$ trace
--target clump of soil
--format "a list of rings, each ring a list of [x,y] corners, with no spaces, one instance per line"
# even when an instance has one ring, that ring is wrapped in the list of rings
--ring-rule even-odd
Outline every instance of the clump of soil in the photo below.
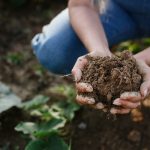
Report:
[[[94,58],[87,55],[88,63],[82,71],[83,75],[82,74],[81,82],[90,83],[93,87],[94,91],[91,93],[84,93],[84,96],[93,97],[97,102],[101,102],[106,105],[111,106],[113,102],[114,99],[119,98],[122,93],[124,92],[139,91],[142,80],[142,77],[139,72],[137,66],[136,61],[130,52],[126,51],[123,51],[119,56],[107,57],[98,57]]]

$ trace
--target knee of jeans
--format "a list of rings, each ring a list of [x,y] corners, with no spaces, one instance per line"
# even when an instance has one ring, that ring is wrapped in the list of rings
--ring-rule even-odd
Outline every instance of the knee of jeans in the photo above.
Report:
[[[51,72],[57,74],[65,74],[69,72],[70,72],[70,68],[69,70],[66,63],[66,58],[65,53],[66,55],[65,51],[63,54],[63,47],[59,47],[53,43],[49,42],[49,41],[53,41],[53,39],[49,39],[47,42],[46,40],[42,40],[42,36],[41,38],[40,35],[36,35],[33,39],[32,41],[32,45],[34,52],[39,62],[47,69]]]

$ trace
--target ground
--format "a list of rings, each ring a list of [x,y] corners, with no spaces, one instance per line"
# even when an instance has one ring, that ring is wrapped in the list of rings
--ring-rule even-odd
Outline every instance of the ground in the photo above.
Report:
[[[66,6],[65,2],[60,1],[50,2],[46,4],[40,5],[39,4],[33,5],[33,3],[29,4],[24,8],[12,8],[3,4],[3,0],[0,3],[0,21],[1,19],[0,26],[1,26],[0,31],[0,80],[11,87],[14,92],[24,100],[27,100],[38,94],[44,94],[50,96],[48,89],[54,85],[65,83],[70,84],[57,76],[53,75],[46,70],[41,67],[33,54],[31,47],[30,42],[35,33],[40,32],[43,25],[48,23],[56,14]],[[114,117],[107,118],[108,116],[99,111],[90,109],[86,107],[82,107],[80,111],[76,115],[75,119],[71,124],[71,132],[72,150],[133,150],[131,149],[140,150],[150,150],[150,122],[150,109],[144,107],[140,108],[143,113],[143,121],[135,122],[131,116],[132,115],[118,116],[114,120]],[[25,145],[26,141],[22,136],[14,131],[14,125],[15,127],[19,121],[25,120],[27,116],[18,109],[14,108],[0,115],[0,150],[12,150],[19,145],[19,150],[23,150]],[[57,97],[57,95],[53,95],[53,97]]]

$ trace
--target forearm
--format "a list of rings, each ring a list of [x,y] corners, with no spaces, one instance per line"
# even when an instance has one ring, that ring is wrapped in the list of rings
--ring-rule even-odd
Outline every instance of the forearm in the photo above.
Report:
[[[148,65],[150,66],[150,47],[148,48],[143,51],[142,51],[139,53],[135,55],[135,58],[142,60]]]
[[[110,55],[110,53],[107,40],[102,26],[99,17],[98,12],[92,6],[88,5],[79,5],[75,6],[71,6],[69,7],[69,11],[71,23],[74,29],[85,46],[87,48],[89,52],[96,51],[97,51],[103,54]]]

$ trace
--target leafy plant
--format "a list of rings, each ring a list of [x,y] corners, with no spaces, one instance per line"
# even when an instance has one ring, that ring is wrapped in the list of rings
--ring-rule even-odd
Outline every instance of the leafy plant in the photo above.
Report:
[[[32,110],[38,108],[43,104],[44,104],[49,101],[49,97],[43,96],[44,95],[39,95],[35,97],[31,100],[27,102],[22,103],[22,106],[20,107],[22,107],[26,110]]]
[[[39,140],[34,140],[29,143],[25,150],[70,150],[70,147],[59,137],[55,134],[54,134],[45,140],[41,140],[37,139]]]
[[[7,62],[18,65],[22,63],[24,59],[24,57],[22,53],[16,52],[11,53],[13,52],[9,53],[8,53],[5,58]]]
[[[138,53],[139,52],[149,46],[150,46],[150,38],[144,38],[141,40],[135,40],[123,42],[117,46],[117,50],[121,51],[124,50],[128,50],[132,52],[134,54]]]
[[[43,76],[45,72],[45,70],[42,66],[38,64],[39,65],[34,65],[32,69],[33,69],[34,73],[39,76]]]
[[[72,148],[68,145],[67,145],[61,137],[64,126],[65,127],[66,123],[71,121],[74,117],[75,115],[75,111],[79,110],[80,107],[74,102],[75,94],[75,92],[71,86],[59,86],[49,89],[54,92],[57,92],[62,94],[66,97],[66,101],[62,100],[49,105],[49,102],[50,98],[42,95],[37,96],[31,100],[22,104],[21,107],[23,109],[32,116],[36,117],[37,119],[36,121],[32,122],[22,122],[15,127],[15,130],[21,132],[26,135],[30,138],[30,141],[26,147],[25,150],[43,150],[43,149],[47,150],[51,149],[52,150],[69,150]]]

